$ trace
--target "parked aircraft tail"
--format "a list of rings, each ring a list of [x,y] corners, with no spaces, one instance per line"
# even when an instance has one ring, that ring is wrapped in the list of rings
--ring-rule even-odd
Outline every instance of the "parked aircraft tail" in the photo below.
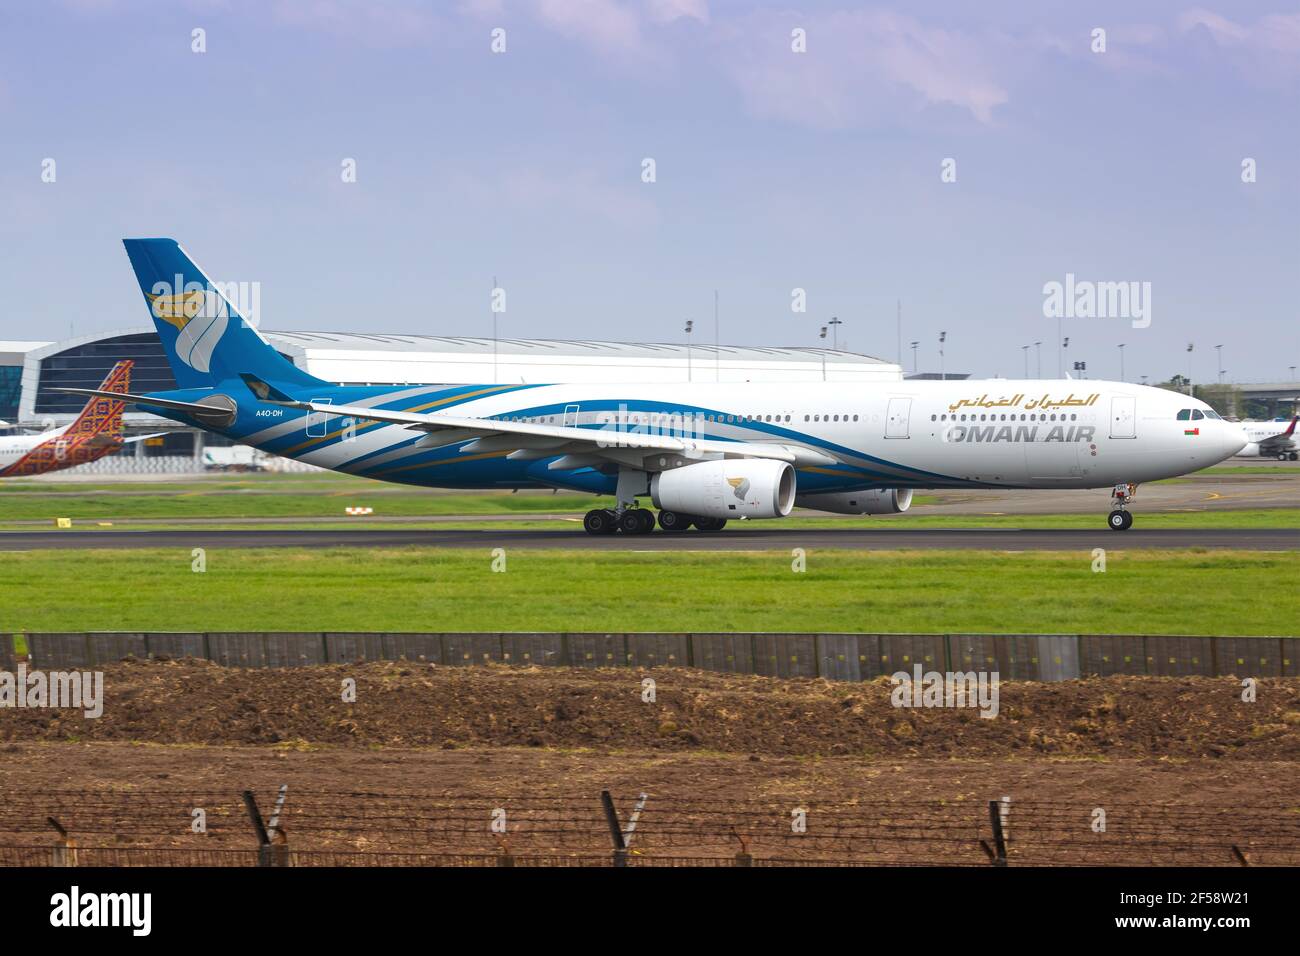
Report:
[[[93,436],[122,439],[122,418],[125,402],[100,395],[89,399],[78,417],[62,434],[67,438]],[[99,392],[128,393],[130,388],[130,374],[134,363],[130,360],[122,360],[115,364],[99,387]]]

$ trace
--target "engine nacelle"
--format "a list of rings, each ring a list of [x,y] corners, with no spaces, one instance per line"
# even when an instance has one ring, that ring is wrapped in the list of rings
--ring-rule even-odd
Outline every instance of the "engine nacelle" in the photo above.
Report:
[[[894,514],[906,512],[911,505],[913,489],[895,489],[877,489],[855,492],[810,494],[797,496],[796,503],[799,507],[841,514],[861,515],[882,514]]]
[[[1260,447],[1258,443],[1252,442],[1245,445],[1241,450],[1236,453],[1236,457],[1261,457]]]
[[[655,474],[650,483],[651,496],[656,507],[690,515],[718,518],[774,518],[787,516],[793,508],[796,489],[795,471],[789,463],[767,459],[734,459],[702,462]]]

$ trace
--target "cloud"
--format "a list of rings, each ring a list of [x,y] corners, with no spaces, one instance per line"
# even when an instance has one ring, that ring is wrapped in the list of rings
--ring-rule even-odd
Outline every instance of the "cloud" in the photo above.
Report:
[[[1199,8],[1184,12],[1178,19],[1178,27],[1185,32],[1201,26],[1218,41],[1233,44],[1244,42],[1249,36],[1249,31],[1216,13]]]
[[[644,5],[649,18],[659,23],[670,23],[680,19],[692,19],[706,24],[710,21],[707,0],[646,0]]]
[[[623,54],[646,55],[649,51],[643,31],[643,22],[639,10],[613,0],[537,0],[535,7],[536,16],[543,25],[567,37],[578,40],[600,53],[612,55]]]
[[[655,28],[662,28],[682,20],[692,20],[706,25],[709,21],[707,0],[563,0],[532,0],[532,12],[541,25],[561,35],[581,43],[598,54],[610,58],[631,57],[637,60],[660,60],[667,57],[669,49],[665,36],[655,34]]]
[[[933,106],[949,106],[964,110],[981,123],[993,123],[994,111],[1010,99],[998,65],[1008,52],[1009,40],[1001,34],[951,31],[925,25],[910,17],[886,11],[845,11],[809,16],[762,14],[727,25],[718,52],[753,113],[821,127],[847,127],[878,119],[899,109],[914,111]],[[797,27],[806,31],[807,53],[791,52],[791,31]]]
[[[377,47],[408,47],[428,44],[435,39],[441,22],[427,7],[412,0],[295,0],[277,0],[271,8],[274,19],[287,26],[315,30]]]
[[[1300,79],[1300,13],[1267,15],[1252,24],[1239,23],[1205,8],[1193,8],[1180,15],[1176,23],[1182,34],[1207,37],[1215,50],[1223,54],[1227,61],[1243,73],[1257,81],[1290,83]]]

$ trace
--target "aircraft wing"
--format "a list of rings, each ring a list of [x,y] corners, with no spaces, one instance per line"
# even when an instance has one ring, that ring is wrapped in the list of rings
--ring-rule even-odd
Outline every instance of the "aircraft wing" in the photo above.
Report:
[[[1300,421],[1300,416],[1295,416],[1290,422],[1286,430],[1263,439],[1258,443],[1262,453],[1267,453],[1269,449],[1290,448],[1293,443],[1294,434],[1296,430],[1297,421]]]
[[[417,413],[296,400],[253,376],[243,376],[253,393],[265,401],[329,415],[399,425],[426,433],[425,441],[430,448],[465,442],[462,453],[499,451],[516,458],[558,458],[549,468],[570,469],[609,461],[653,471],[658,469],[652,459],[666,453],[697,460],[728,458],[766,458],[789,462],[797,466],[836,464],[838,460],[818,451],[794,444],[723,441],[668,434],[644,433],[607,428],[582,428],[440,414]]]

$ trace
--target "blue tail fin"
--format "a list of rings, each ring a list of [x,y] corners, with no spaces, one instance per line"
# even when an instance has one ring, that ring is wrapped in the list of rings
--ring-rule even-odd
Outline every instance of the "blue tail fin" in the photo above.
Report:
[[[174,239],[161,238],[122,240],[164,347],[178,385],[182,388],[212,387],[222,381],[236,378],[242,373],[252,373],[265,380],[304,386],[320,382],[282,356],[250,325],[217,285],[211,282]]]

